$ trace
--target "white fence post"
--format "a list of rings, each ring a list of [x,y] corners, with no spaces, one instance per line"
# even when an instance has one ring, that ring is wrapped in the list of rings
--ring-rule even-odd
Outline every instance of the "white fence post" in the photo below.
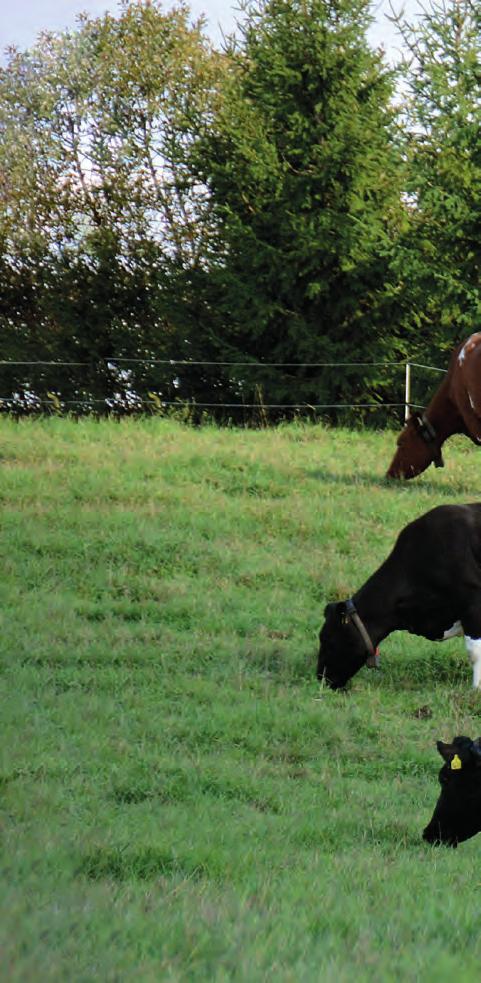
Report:
[[[408,421],[410,413],[409,406],[410,402],[411,390],[411,366],[409,362],[406,362],[405,377],[405,404],[404,419],[405,423]]]

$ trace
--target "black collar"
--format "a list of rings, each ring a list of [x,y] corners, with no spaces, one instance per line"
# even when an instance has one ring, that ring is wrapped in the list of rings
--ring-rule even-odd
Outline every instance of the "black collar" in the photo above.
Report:
[[[418,433],[426,444],[431,444],[435,445],[439,440],[436,430],[433,425],[428,419],[424,413],[415,413],[411,415]],[[433,459],[435,467],[444,467],[444,463],[440,447],[439,445],[434,454]]]
[[[345,613],[343,617],[346,623],[352,621],[359,632],[364,642],[368,654],[367,665],[372,668],[379,668],[380,659],[379,654],[379,649],[375,647],[365,626],[356,608],[352,598],[348,598],[345,602]]]

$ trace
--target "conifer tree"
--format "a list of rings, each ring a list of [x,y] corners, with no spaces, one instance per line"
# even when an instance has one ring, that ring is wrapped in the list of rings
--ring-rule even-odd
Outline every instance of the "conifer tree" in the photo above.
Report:
[[[408,52],[404,67],[406,99],[406,156],[409,163],[407,198],[410,215],[409,229],[403,240],[398,255],[400,298],[404,311],[401,329],[406,347],[426,357],[439,360],[456,342],[480,327],[481,313],[481,13],[479,4],[465,0],[431,0],[417,24],[412,27],[401,18],[397,21]]]
[[[365,35],[370,21],[369,0],[256,0],[245,7],[240,39],[231,46],[232,71],[222,110],[204,147],[204,175],[211,189],[219,228],[218,263],[209,280],[209,311],[215,310],[220,346],[227,352],[271,362],[363,361],[377,354],[384,334],[391,257],[401,215],[400,166],[392,104],[393,79],[380,54],[371,50]],[[261,383],[272,401],[336,401],[355,392],[362,399],[378,382],[373,369],[370,375],[320,376],[319,370],[293,370],[248,374],[252,383]]]

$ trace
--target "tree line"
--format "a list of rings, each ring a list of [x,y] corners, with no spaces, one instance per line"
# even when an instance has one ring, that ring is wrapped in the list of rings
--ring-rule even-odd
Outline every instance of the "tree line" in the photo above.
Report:
[[[266,405],[364,403],[379,404],[379,411],[364,411],[364,418],[382,422],[382,405],[400,400],[400,372],[382,365],[353,365],[340,372],[326,371],[319,362],[394,363],[409,359],[442,365],[455,342],[478,328],[480,307],[481,217],[481,10],[472,0],[432,0],[415,26],[396,19],[406,55],[395,70],[368,42],[371,0],[253,0],[243,5],[236,33],[218,50],[208,38],[203,21],[193,23],[186,3],[165,12],[156,0],[124,1],[116,16],[81,17],[74,31],[42,35],[29,51],[10,50],[0,74],[0,315],[1,361],[0,370],[0,409],[27,411],[42,407],[133,411],[186,402],[221,419],[241,419],[237,411],[214,404],[242,404],[244,419],[262,419]],[[267,418],[278,419],[287,411],[276,409]]]

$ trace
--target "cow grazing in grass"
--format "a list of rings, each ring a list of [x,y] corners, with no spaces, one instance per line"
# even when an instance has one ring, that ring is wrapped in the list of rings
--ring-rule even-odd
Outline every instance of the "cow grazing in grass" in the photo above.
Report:
[[[481,444],[481,331],[472,335],[453,351],[446,376],[423,413],[413,413],[398,438],[398,447],[387,473],[388,478],[409,479],[421,474],[433,461],[437,467],[443,466],[441,448],[447,438],[458,433],[466,435],[476,444]]]
[[[469,737],[455,737],[451,745],[438,740],[437,747],[444,761],[439,776],[441,792],[431,820],[423,832],[423,838],[431,844],[443,844],[454,847],[481,831],[481,737],[473,741]]]
[[[379,643],[394,630],[403,630],[437,641],[464,634],[466,647],[473,666],[473,686],[481,690],[481,504],[441,505],[419,517],[402,530],[391,553],[380,567],[348,601],[327,604],[324,613],[325,621],[321,630],[317,675],[333,688],[342,688],[365,663],[373,661]]]

